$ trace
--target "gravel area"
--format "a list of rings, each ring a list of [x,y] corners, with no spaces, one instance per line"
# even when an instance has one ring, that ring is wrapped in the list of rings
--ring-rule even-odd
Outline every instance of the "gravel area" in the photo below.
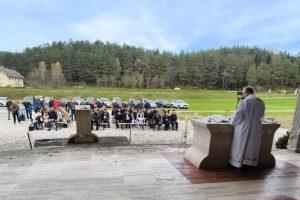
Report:
[[[7,117],[6,108],[0,108],[0,151],[24,150],[30,148],[27,136],[28,128],[30,122],[29,120],[21,122],[20,124],[14,124],[12,117],[8,122]],[[161,130],[159,131],[155,131],[151,130],[147,127],[143,130],[139,128],[133,128],[131,132],[131,144],[142,144],[140,145],[149,144],[180,144],[182,141],[182,128],[184,128],[184,121],[179,121],[179,131],[165,131]],[[72,122],[68,128],[62,128],[57,131],[53,130],[49,131],[45,130],[29,131],[32,141],[39,139],[66,138],[67,138],[72,134],[76,133],[76,122]],[[116,129],[114,124],[112,128],[108,128],[104,130],[100,129],[92,132],[100,137],[103,136],[125,136],[129,138],[129,129]],[[189,124],[189,132],[187,140],[188,143],[191,143],[192,137],[192,128]]]
[[[8,122],[7,117],[6,108],[1,107],[0,110],[0,151],[6,151],[21,150],[30,149],[29,144],[27,136],[28,128],[30,121],[28,120],[20,123],[14,124],[12,119]],[[180,120],[179,125],[179,131],[153,131],[146,127],[144,131],[138,128],[132,129],[131,134],[131,144],[140,145],[154,145],[164,144],[179,145],[182,141],[182,133],[185,126],[185,122]],[[38,139],[66,138],[68,138],[72,134],[76,133],[76,122],[72,122],[68,128],[62,128],[57,131],[53,130],[49,131],[45,130],[31,131],[30,134],[32,142]],[[113,124],[112,128],[108,128],[104,130],[92,131],[99,136],[125,136],[129,138],[129,129],[116,129]],[[193,129],[191,124],[189,122],[188,128],[188,132],[187,143],[191,145]],[[274,142],[279,137],[285,134],[286,130],[284,129],[278,129],[277,133],[276,131]]]

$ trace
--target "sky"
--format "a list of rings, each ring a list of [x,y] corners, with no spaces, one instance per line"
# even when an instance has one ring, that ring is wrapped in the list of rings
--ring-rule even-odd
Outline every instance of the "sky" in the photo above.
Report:
[[[300,53],[300,0],[211,0],[88,0],[0,0],[0,51],[22,52],[26,47],[32,47],[56,41],[81,40],[88,40],[92,42],[96,40],[108,41],[113,43],[135,45],[133,46],[176,52],[183,50],[189,52],[237,45],[256,46],[272,50],[286,51],[292,54]]]

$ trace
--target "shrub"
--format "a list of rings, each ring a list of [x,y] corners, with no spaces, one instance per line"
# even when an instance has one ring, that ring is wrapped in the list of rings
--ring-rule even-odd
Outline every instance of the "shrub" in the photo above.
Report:
[[[290,133],[291,132],[287,132],[286,135],[283,136],[278,138],[277,142],[276,143],[276,148],[279,149],[286,149],[287,147],[289,137]]]

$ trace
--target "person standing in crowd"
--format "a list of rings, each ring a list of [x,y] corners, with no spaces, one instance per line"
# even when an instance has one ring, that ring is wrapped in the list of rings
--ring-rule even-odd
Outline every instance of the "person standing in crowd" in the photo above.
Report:
[[[19,106],[17,102],[15,101],[13,101],[10,107],[10,108],[12,112],[14,123],[15,125],[16,123],[16,121],[17,119],[20,124],[19,113]]]
[[[254,89],[250,86],[248,86],[243,89],[243,95],[244,99],[240,103],[231,120],[230,124],[235,127],[233,138],[231,150],[231,154],[229,162],[233,167],[240,168],[247,171],[250,166],[257,166],[261,142],[262,134],[262,119],[264,115],[265,109],[265,105],[263,101],[259,98],[254,95]]]
[[[50,99],[48,105],[49,103],[49,108],[52,108],[54,105],[54,99],[52,98]]]
[[[54,105],[53,106],[56,111],[61,105],[60,101],[57,99],[54,101]]]
[[[138,111],[141,111],[139,110],[143,109],[144,105],[142,100],[140,100],[140,102],[136,105],[138,106],[136,106]]]
[[[21,121],[25,121],[26,119],[25,115],[26,117],[26,109],[23,103],[24,102],[20,102],[18,105],[19,107],[19,111],[18,116],[19,114],[19,120]]]
[[[74,122],[75,120],[76,122],[76,115],[75,108],[75,104],[74,100],[72,100],[68,102],[67,106],[69,107],[70,111],[70,116]]]
[[[30,116],[30,112],[29,111],[31,103],[27,100],[28,101],[24,101],[23,104],[25,108],[26,112],[26,115],[27,119],[31,119]]]
[[[175,110],[173,110],[170,116],[170,122],[172,130],[174,130],[174,127],[177,132],[178,130],[178,126],[177,115]]]
[[[144,107],[146,110],[149,110],[151,107],[150,103],[147,101],[146,100]]]
[[[8,114],[8,120],[10,120],[10,116],[12,111],[11,109],[12,101],[11,99],[7,99],[6,105]]]
[[[35,105],[30,103],[29,110],[29,116],[32,123],[33,121],[32,114],[34,111],[36,107]]]

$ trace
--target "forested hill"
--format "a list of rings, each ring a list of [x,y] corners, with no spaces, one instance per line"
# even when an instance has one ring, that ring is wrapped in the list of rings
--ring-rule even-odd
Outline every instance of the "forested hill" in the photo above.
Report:
[[[98,41],[92,43],[87,41],[71,41],[67,42],[53,42],[52,44],[29,48],[20,53],[0,52],[0,65],[18,70],[25,78],[32,70],[37,68],[39,62],[44,61],[49,69],[52,63],[58,61],[62,64],[63,72],[68,82],[91,84],[105,87],[109,86],[116,87],[162,88],[185,87],[195,87],[211,89],[237,89],[249,84],[257,87],[270,88],[294,88],[300,84],[300,57],[291,55],[287,53],[276,53],[262,49],[240,46],[188,53],[184,52],[177,54],[155,50],[149,50],[126,45],[120,46],[120,45]]]

